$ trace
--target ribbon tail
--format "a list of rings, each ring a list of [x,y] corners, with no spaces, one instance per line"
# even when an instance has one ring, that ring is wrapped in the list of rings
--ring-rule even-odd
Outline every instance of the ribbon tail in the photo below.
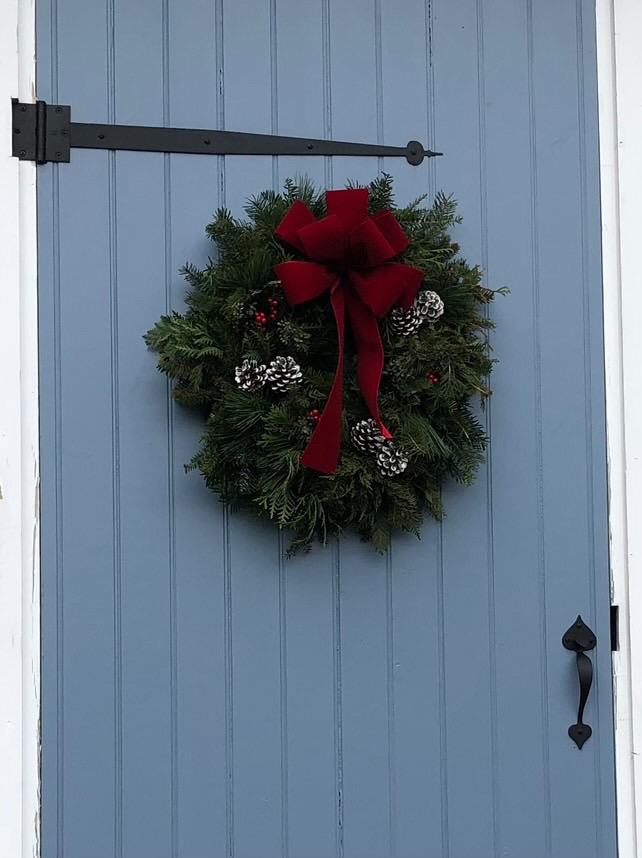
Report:
[[[300,460],[303,465],[328,475],[335,471],[338,464],[341,444],[342,422],[344,360],[345,320],[345,295],[343,287],[339,286],[332,291],[331,302],[335,317],[338,341],[338,361],[332,389],[318,424]]]
[[[357,376],[360,388],[371,415],[385,438],[392,438],[391,434],[381,420],[379,412],[378,396],[384,363],[384,350],[376,318],[372,310],[353,292],[349,291],[346,298],[347,311],[355,337],[357,352]]]

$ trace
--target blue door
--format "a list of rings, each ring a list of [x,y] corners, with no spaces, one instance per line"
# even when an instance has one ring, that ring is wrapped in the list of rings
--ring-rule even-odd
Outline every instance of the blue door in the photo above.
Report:
[[[38,0],[38,96],[71,107],[76,121],[203,127],[403,145],[416,138],[445,155],[416,168],[397,160],[196,156],[73,150],[71,163],[39,169],[43,630],[42,858],[616,858],[602,337],[594,7],[586,0]],[[457,196],[464,221],[456,235],[466,257],[483,265],[490,287],[509,286],[511,295],[494,302],[495,395],[484,418],[492,439],[488,460],[473,489],[446,488],[447,520],[425,525],[421,541],[399,537],[385,558],[353,539],[286,562],[278,531],[227,512],[184,465],[197,447],[201,422],[175,405],[141,337],[162,312],[181,306],[185,286],[177,271],[186,260],[202,263],[211,249],[203,230],[219,204],[240,214],[246,197],[304,171],[325,188],[370,181],[381,170],[394,173],[399,203],[441,189]],[[574,655],[563,648],[560,637],[579,613],[596,632],[595,680],[585,715],[594,733],[581,752],[566,734],[577,713],[578,685]]]

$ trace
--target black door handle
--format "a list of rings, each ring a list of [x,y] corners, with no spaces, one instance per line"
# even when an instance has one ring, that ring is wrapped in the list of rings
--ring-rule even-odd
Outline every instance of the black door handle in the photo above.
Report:
[[[563,646],[567,649],[575,652],[580,691],[577,722],[568,728],[568,734],[580,750],[593,733],[591,727],[583,722],[584,711],[592,685],[593,675],[593,666],[591,660],[585,653],[596,646],[596,637],[592,630],[585,624],[579,614],[577,619],[565,633],[562,639]]]

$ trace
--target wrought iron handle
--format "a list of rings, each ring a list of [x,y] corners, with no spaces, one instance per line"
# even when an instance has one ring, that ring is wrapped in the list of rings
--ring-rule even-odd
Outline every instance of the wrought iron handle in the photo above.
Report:
[[[568,734],[580,750],[584,744],[591,736],[592,732],[591,727],[583,722],[584,712],[592,684],[593,676],[593,666],[591,660],[585,653],[596,646],[596,637],[592,630],[585,624],[579,614],[576,621],[565,633],[562,639],[563,646],[567,649],[575,652],[580,692],[577,721],[568,728]]]

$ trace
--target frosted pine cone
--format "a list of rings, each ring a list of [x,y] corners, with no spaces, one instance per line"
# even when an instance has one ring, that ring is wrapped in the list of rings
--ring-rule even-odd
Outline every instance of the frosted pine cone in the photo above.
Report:
[[[291,356],[278,356],[271,362],[267,372],[267,381],[271,388],[278,392],[284,392],[295,385],[301,382],[302,378],[301,368]]]
[[[426,290],[419,293],[416,298],[413,306],[419,314],[422,321],[426,321],[432,323],[436,322],[444,312],[444,302],[435,291]]]
[[[391,477],[399,475],[404,472],[408,465],[409,460],[405,453],[397,448],[392,441],[387,441],[380,449],[377,455],[377,465],[380,472],[383,476]]]
[[[355,447],[362,453],[367,454],[376,455],[385,443],[385,439],[381,433],[377,425],[373,419],[366,419],[360,421],[354,425],[351,431],[351,439]]]
[[[258,364],[256,360],[251,360],[245,359],[240,366],[235,367],[235,380],[238,387],[242,390],[250,392],[258,390],[265,385],[267,375],[266,366],[262,364]]]
[[[391,310],[389,317],[390,326],[394,334],[404,336],[410,336],[418,331],[423,320],[414,303],[410,310],[406,311],[398,307]]]

